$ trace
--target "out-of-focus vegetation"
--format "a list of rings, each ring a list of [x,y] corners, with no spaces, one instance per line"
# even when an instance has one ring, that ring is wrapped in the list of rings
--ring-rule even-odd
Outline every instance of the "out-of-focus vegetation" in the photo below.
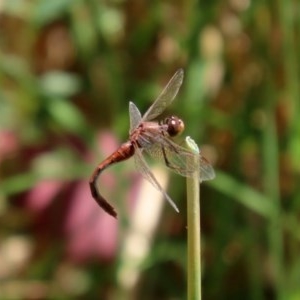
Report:
[[[171,175],[168,191],[181,209],[180,215],[166,205],[155,236],[144,238],[152,241],[149,253],[138,267],[138,279],[128,288],[120,284],[120,270],[124,264],[124,249],[131,214],[138,199],[132,200],[142,182],[129,161],[108,170],[101,178],[101,188],[118,210],[119,221],[114,220],[97,207],[89,193],[88,179],[94,167],[128,137],[128,102],[133,100],[142,112],[146,110],[175,71],[181,67],[186,71],[182,89],[168,112],[176,113],[185,120],[187,133],[201,145],[202,154],[212,162],[217,172],[216,180],[201,186],[201,208],[203,283],[203,299],[300,299],[300,225],[299,221],[300,199],[299,174],[300,170],[299,23],[299,4],[295,1],[278,1],[274,2],[238,0],[216,1],[35,0],[1,0],[0,5],[0,269],[0,299],[186,299],[186,212],[184,179]],[[136,249],[145,247],[138,243]]]

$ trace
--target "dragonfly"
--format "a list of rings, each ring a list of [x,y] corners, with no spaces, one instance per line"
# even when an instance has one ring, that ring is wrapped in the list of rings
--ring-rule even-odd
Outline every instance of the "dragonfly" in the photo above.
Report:
[[[100,175],[106,168],[114,164],[128,159],[134,157],[136,169],[141,173],[143,177],[151,183],[164,197],[177,212],[179,212],[178,208],[170,197],[161,186],[150,169],[144,157],[144,153],[163,163],[170,169],[176,173],[186,177],[191,177],[195,172],[199,172],[199,181],[210,180],[215,177],[214,169],[211,165],[201,154],[197,154],[175,143],[172,138],[180,134],[184,129],[184,122],[176,116],[171,116],[166,118],[160,122],[153,121],[170,105],[175,98],[182,84],[184,76],[184,69],[179,69],[173,76],[160,94],[143,116],[137,107],[133,102],[129,102],[129,112],[130,122],[129,139],[124,143],[114,152],[99,164],[95,169],[90,178],[89,183],[91,194],[100,207],[110,215],[117,218],[117,213],[113,206],[101,195],[97,187],[97,183]],[[198,156],[200,167],[195,162],[195,155]]]

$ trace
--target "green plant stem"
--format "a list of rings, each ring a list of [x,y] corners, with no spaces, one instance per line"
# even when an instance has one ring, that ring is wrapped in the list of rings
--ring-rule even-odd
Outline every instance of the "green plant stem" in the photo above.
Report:
[[[200,165],[199,159],[195,159],[194,163],[198,165],[197,170],[193,176],[187,179],[187,223],[188,225],[187,230],[188,264],[187,268],[188,294],[188,300],[197,300],[201,299],[201,243],[200,220],[200,192],[199,175]],[[187,138],[186,143],[191,150],[199,154],[199,150],[195,146],[194,142]]]
[[[287,299],[286,289],[284,285],[284,265],[283,242],[282,220],[279,185],[279,158],[278,139],[276,130],[275,111],[275,106],[272,100],[274,98],[269,98],[267,102],[266,111],[268,120],[268,124],[265,128],[263,136],[263,142],[264,164],[265,178],[264,183],[266,195],[272,201],[273,207],[272,214],[270,217],[268,229],[268,234],[271,256],[274,269],[275,288],[276,288],[277,299]],[[269,95],[272,95],[270,88]]]

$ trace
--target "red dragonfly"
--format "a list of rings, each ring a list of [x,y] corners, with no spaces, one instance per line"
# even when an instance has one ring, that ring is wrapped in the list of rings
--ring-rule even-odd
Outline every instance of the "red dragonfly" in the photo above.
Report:
[[[143,156],[144,152],[158,160],[163,162],[169,169],[183,176],[191,177],[195,172],[196,168],[193,158],[196,154],[183,147],[173,142],[171,138],[181,133],[184,129],[184,124],[182,120],[175,116],[168,117],[161,123],[151,121],[156,118],[171,104],[178,92],[183,81],[184,73],[180,68],[174,75],[159,96],[142,117],[135,103],[129,102],[129,111],[130,121],[129,140],[121,145],[118,149],[98,165],[91,177],[89,183],[92,196],[100,206],[109,214],[114,217],[118,217],[116,211],[101,195],[96,186],[97,180],[101,173],[109,166],[113,164],[127,159],[134,156],[136,168],[155,188],[161,192],[175,210],[179,212],[178,208],[161,186],[149,168]],[[200,181],[213,179],[216,176],[212,167],[205,158],[200,155],[200,162],[199,179]]]

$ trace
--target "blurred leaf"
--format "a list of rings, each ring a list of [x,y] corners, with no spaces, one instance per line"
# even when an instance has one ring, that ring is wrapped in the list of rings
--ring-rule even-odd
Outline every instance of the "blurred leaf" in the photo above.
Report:
[[[32,72],[29,62],[19,56],[18,56],[11,54],[4,54],[0,52],[0,71],[4,73],[3,74],[13,79],[19,84],[27,90],[32,90],[32,87],[36,85],[36,79],[33,73]]]
[[[81,86],[80,79],[78,76],[68,73],[56,71],[51,71],[53,72],[48,72],[40,78],[41,91],[46,95],[61,97],[69,97],[79,92]]]
[[[69,101],[61,99],[50,99],[48,105],[48,110],[54,121],[61,126],[67,131],[84,136],[89,132],[87,125],[83,116],[77,108]]]
[[[103,8],[99,13],[97,20],[98,25],[102,33],[107,40],[112,40],[117,38],[121,36],[123,32],[124,28],[124,17],[122,13],[122,12],[112,8]]]
[[[270,200],[262,194],[255,190],[249,186],[242,183],[238,181],[231,176],[225,173],[218,171],[214,180],[208,182],[207,184],[214,187],[217,190],[224,193],[228,196],[233,198],[243,205],[252,210],[258,214],[264,217],[269,218],[273,217],[274,213],[274,208]]]
[[[93,56],[97,53],[98,49],[97,50],[98,39],[97,30],[93,24],[93,16],[92,14],[83,3],[77,2],[77,4],[73,6],[71,13],[72,34],[77,45],[78,52],[78,56],[84,61],[88,63]]]
[[[3,0],[1,4],[1,6],[3,2],[3,8],[2,8],[4,12],[13,15],[18,16],[22,18],[27,17],[30,12],[31,4],[26,0],[13,0],[7,1]]]
[[[85,164],[81,164],[78,162],[78,158],[70,149],[64,148],[58,148],[54,151],[46,152],[38,156],[34,159],[32,163],[32,167],[31,171],[39,178],[59,178],[63,179],[76,178],[79,176],[84,176],[85,171],[90,168],[84,168]],[[77,161],[76,165],[74,165],[74,161]]]
[[[68,11],[66,10],[76,2],[80,0],[53,0],[49,1],[45,0],[38,0],[38,2],[33,13],[33,18],[36,23],[40,25],[43,25],[48,23],[55,19],[57,19],[60,14]]]
[[[9,101],[8,100],[3,93],[0,92],[0,128],[9,128],[13,127],[15,121],[14,114],[15,110],[13,105],[14,104]]]
[[[186,110],[190,113],[192,112],[199,112],[204,104],[203,100],[206,93],[206,88],[203,84],[203,80],[205,68],[205,63],[199,59],[190,66],[186,75],[185,85],[186,97],[186,101],[184,102]],[[197,109],[195,111],[195,106]]]

